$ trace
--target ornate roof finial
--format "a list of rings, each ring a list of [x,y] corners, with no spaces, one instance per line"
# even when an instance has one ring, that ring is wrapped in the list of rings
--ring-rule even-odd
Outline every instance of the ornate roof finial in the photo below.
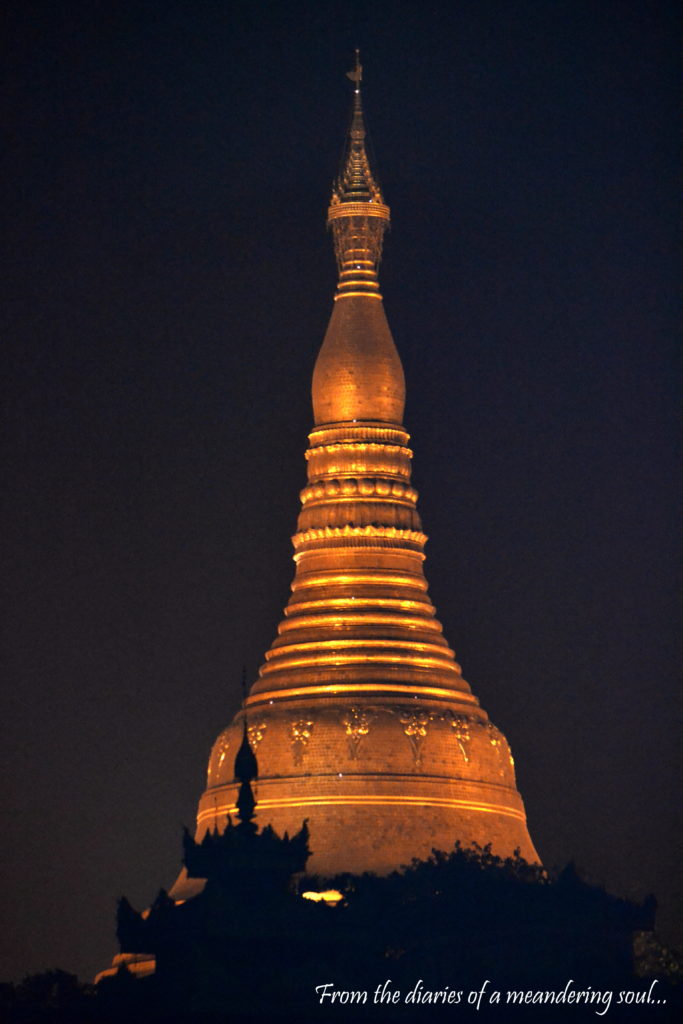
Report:
[[[243,783],[250,782],[258,776],[258,766],[256,757],[249,741],[246,714],[243,720],[243,736],[241,744],[236,755],[234,769],[236,779]]]
[[[352,119],[344,158],[340,174],[334,184],[328,214],[328,224],[332,227],[340,277],[336,299],[351,295],[363,295],[381,298],[377,278],[377,269],[381,259],[383,235],[389,223],[390,213],[370,166],[365,147],[366,134],[361,99],[362,68],[357,48],[355,68],[346,75],[354,84],[354,98]]]
[[[256,829],[253,819],[256,803],[251,786],[252,780],[256,779],[258,774],[258,766],[256,757],[249,741],[247,714],[243,711],[243,735],[241,744],[236,755],[234,767],[235,778],[241,783],[236,803],[238,810],[237,816],[240,821],[241,827],[251,831]],[[243,666],[242,672],[243,708],[246,702],[246,666]]]
[[[356,60],[355,67],[351,71],[347,72],[347,76],[351,81],[355,82],[355,93],[360,95],[360,83],[362,79],[362,66],[360,63],[360,51],[357,47],[355,51]]]
[[[235,759],[235,777],[240,781],[240,785],[236,805],[238,809],[237,814],[241,827],[250,831],[255,831],[256,827],[253,821],[256,803],[250,782],[257,777],[258,771],[257,761],[249,742],[246,715],[243,720],[243,739]]]

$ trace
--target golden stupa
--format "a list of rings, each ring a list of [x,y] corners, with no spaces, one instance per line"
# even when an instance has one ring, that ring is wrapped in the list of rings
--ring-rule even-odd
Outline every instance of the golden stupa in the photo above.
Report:
[[[234,764],[246,715],[249,739],[258,758],[257,824],[295,833],[307,817],[311,833],[309,871],[328,876],[344,871],[385,873],[437,848],[450,850],[456,841],[491,845],[494,853],[507,857],[517,848],[528,861],[539,861],[527,829],[509,745],[474,696],[437,621],[423,569],[425,542],[410,475],[412,454],[403,421],[405,387],[402,367],[385,314],[377,274],[390,213],[367,158],[360,86],[361,70],[358,59],[353,73],[354,101],[346,154],[327,212],[339,268],[339,281],[329,325],[313,373],[314,424],[307,453],[308,478],[293,544],[296,570],[283,620],[242,709],[217,738],[209,759],[207,787],[199,803],[196,838],[215,828],[222,832],[237,797]],[[171,893],[178,899],[190,895],[197,887],[182,875]]]

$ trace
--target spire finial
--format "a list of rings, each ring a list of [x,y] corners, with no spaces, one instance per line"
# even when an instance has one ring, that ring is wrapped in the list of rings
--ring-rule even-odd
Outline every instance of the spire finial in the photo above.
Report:
[[[355,67],[346,75],[354,84],[353,112],[345,154],[339,176],[334,184],[328,214],[328,225],[332,228],[340,277],[335,301],[340,298],[363,296],[381,299],[377,277],[377,269],[381,259],[383,235],[389,223],[390,213],[370,165],[365,146],[366,133],[361,101],[362,66],[360,62],[360,50],[355,50]]]
[[[360,51],[357,47],[355,50],[355,66],[351,71],[347,72],[347,76],[351,81],[355,83],[354,92],[355,94],[360,95],[360,85],[362,78],[362,66],[360,62]]]

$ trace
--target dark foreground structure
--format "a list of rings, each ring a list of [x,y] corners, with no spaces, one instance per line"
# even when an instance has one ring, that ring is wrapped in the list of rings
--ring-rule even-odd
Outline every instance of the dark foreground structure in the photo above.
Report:
[[[503,860],[487,849],[455,848],[386,877],[349,875],[323,880],[304,875],[309,852],[306,823],[295,836],[278,836],[269,825],[260,832],[254,822],[255,802],[251,786],[257,767],[245,730],[235,769],[239,789],[237,823],[206,835],[200,844],[185,832],[183,861],[189,877],[205,881],[201,893],[179,905],[162,890],[149,910],[137,913],[124,898],[119,904],[118,935],[122,950],[156,961],[156,972],[136,979],[125,965],[99,985],[98,1010],[102,1020],[207,1021],[450,1020],[470,1016],[479,1020],[549,1019],[548,1013],[561,1013],[564,1019],[594,1019],[597,1013],[619,1020],[637,1019],[646,1000],[651,1020],[671,1020],[677,991],[659,967],[648,981],[638,976],[633,936],[653,930],[656,901],[651,897],[638,907],[583,882],[571,865],[553,880],[541,867],[515,856]],[[301,898],[318,892],[335,887],[340,897],[335,904]]]
[[[292,837],[256,825],[252,785],[258,768],[245,729],[234,767],[239,791],[236,821],[196,842],[186,830],[183,840],[183,863],[189,877],[202,883],[199,894],[179,904],[162,889],[149,909],[137,913],[125,898],[119,902],[117,934],[126,958],[95,987],[81,987],[73,977],[57,970],[0,991],[0,1019],[11,1024],[202,1024],[265,1022],[379,1021],[384,1022],[462,1020],[608,1020],[661,1022],[679,1019],[681,1003],[681,966],[657,944],[653,935],[655,899],[636,906],[583,882],[571,864],[553,880],[541,867],[514,856],[503,860],[486,848],[455,847],[386,877],[346,875],[324,880],[304,874],[310,851],[306,824]],[[302,897],[333,892],[338,896],[334,903]],[[142,977],[133,974],[136,962],[156,967]]]

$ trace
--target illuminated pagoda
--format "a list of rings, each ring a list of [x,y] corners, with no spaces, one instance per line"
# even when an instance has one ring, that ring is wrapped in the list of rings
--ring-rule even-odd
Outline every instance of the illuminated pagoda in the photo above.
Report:
[[[257,824],[292,834],[308,819],[312,854],[307,869],[322,876],[369,871],[386,873],[437,848],[450,850],[454,843],[490,845],[494,853],[508,857],[517,847],[527,861],[539,861],[528,830],[509,745],[473,694],[437,621],[423,569],[426,538],[416,507],[417,494],[411,483],[409,436],[403,425],[405,390],[403,370],[385,314],[377,276],[390,213],[368,159],[361,96],[361,68],[358,58],[350,77],[354,84],[353,113],[341,172],[333,187],[328,216],[340,275],[329,325],[314,368],[312,389],[314,424],[307,453],[308,476],[293,544],[296,570],[283,620],[242,709],[217,738],[209,759],[207,787],[199,803],[196,838],[225,829],[229,814],[235,814],[238,785],[232,770],[246,720],[249,740],[259,759]],[[199,883],[182,874],[171,893],[177,900],[193,894]]]

